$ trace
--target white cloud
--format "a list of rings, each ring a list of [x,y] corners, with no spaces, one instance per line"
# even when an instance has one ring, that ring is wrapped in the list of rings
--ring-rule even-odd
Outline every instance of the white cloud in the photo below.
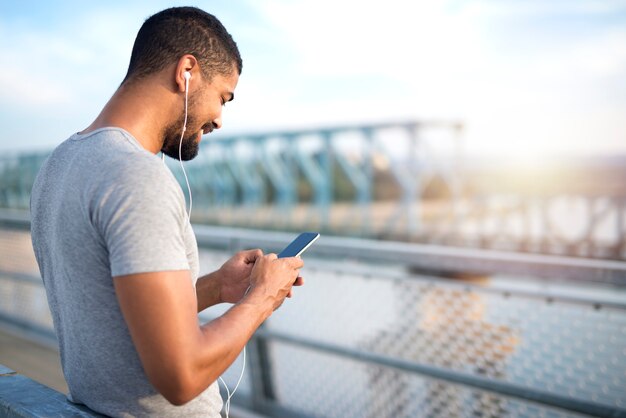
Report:
[[[0,147],[11,149],[18,147],[31,148],[47,143],[49,147],[62,140],[69,134],[85,126],[96,117],[100,110],[122,79],[134,37],[143,17],[138,17],[139,12],[126,9],[122,12],[109,7],[107,10],[83,9],[64,21],[49,21],[44,25],[38,25],[36,21],[0,19],[0,39],[10,39],[10,42],[0,42],[0,105],[4,110],[0,120],[4,127],[0,141]],[[14,143],[13,138],[21,138],[20,143]]]
[[[22,67],[0,67],[0,89],[1,93],[0,102],[4,102],[5,106],[12,107],[18,106],[23,108],[65,104],[70,103],[70,95],[67,90],[59,86],[52,84],[50,80],[44,75],[31,72],[27,75]]]
[[[397,79],[404,88],[381,97],[378,91],[368,98],[351,99],[330,94],[328,103],[298,103],[282,110],[293,120],[309,122],[317,116],[318,120],[353,119],[360,113],[365,122],[376,115],[383,119],[399,114],[424,117],[462,118],[467,124],[466,138],[470,151],[532,156],[546,152],[572,151],[587,152],[614,150],[616,127],[624,126],[619,112],[609,109],[624,108],[626,98],[611,104],[597,90],[607,87],[607,78],[623,79],[626,75],[626,29],[609,24],[568,37],[560,32],[571,16],[609,16],[612,12],[626,11],[626,2],[607,2],[561,1],[554,2],[528,1],[513,2],[473,1],[452,8],[452,2],[418,2],[386,1],[383,8],[378,2],[320,0],[316,2],[300,2],[273,0],[258,6],[266,18],[283,33],[291,54],[292,68],[304,80],[328,80],[329,93],[342,90],[335,80],[339,76],[368,78],[372,84],[383,78]],[[547,16],[556,21],[545,22],[542,33],[536,25]],[[502,50],[512,40],[522,48]],[[516,22],[516,27],[506,27],[508,21]],[[370,87],[365,80],[362,90],[367,91]]]
[[[261,10],[269,21],[285,34],[297,61],[297,69],[304,75],[321,75],[396,74],[404,79],[415,69],[454,68],[454,64],[466,60],[477,52],[472,47],[472,40],[475,36],[473,28],[453,14],[446,13],[439,2],[418,2],[408,7],[404,1],[387,1],[384,8],[377,2],[320,0],[315,2],[286,2],[280,1],[265,2]]]
[[[99,92],[103,81],[111,78],[111,68],[119,65],[121,57],[120,45],[129,42],[123,30],[111,30],[114,13],[104,15],[99,11],[89,15],[80,16],[62,29],[56,28],[41,29],[33,25],[12,25],[6,24],[0,28],[0,36],[13,41],[0,44],[0,102],[17,104],[25,108],[40,108],[45,105],[54,111],[54,105],[68,106],[82,98],[85,93]],[[92,81],[99,80],[99,84]]]
[[[587,39],[573,46],[568,52],[569,63],[591,76],[600,77],[605,77],[619,75],[626,75],[626,29],[613,29],[601,34],[595,39]]]
[[[49,72],[50,62],[58,59],[65,60],[69,57],[75,57],[76,53],[69,44],[61,42],[50,35],[42,35],[30,32],[13,32],[8,28],[0,27],[0,38],[14,40],[2,44],[0,48],[0,101],[8,104],[26,107],[30,105],[37,106],[56,104],[66,104],[69,100],[70,96],[64,88],[55,83]]]
[[[604,15],[626,11],[626,1],[622,0],[553,0],[549,1],[537,0],[503,1],[485,0],[475,0],[464,3],[467,7],[474,10],[477,15],[493,18],[508,16],[514,16],[520,18],[525,18],[542,17],[548,15],[555,15],[559,16],[565,13],[583,15],[587,16],[594,15]]]

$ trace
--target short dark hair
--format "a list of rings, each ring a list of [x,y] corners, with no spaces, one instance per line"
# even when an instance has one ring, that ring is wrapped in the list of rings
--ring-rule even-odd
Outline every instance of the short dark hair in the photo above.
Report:
[[[138,32],[132,51],[129,67],[123,83],[130,79],[139,79],[159,71],[176,61],[186,54],[191,54],[197,59],[204,76],[211,80],[216,74],[225,75],[231,75],[234,64],[241,75],[242,62],[237,45],[221,23],[216,17],[200,9],[193,7],[173,7],[154,14],[145,21]]]

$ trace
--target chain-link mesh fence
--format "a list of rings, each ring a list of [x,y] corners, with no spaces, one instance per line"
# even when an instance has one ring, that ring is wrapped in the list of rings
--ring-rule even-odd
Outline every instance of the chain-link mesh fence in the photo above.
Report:
[[[540,392],[561,401],[571,400],[599,406],[597,412],[626,409],[626,289],[536,281],[529,278],[489,277],[458,279],[413,275],[392,266],[341,265],[308,258],[305,270],[306,287],[297,290],[293,301],[288,301],[264,326],[268,336],[265,364],[276,403],[313,416],[344,417],[432,417],[573,416],[577,414],[450,382],[390,366],[356,360],[361,353],[372,353],[387,358],[504,384],[517,390]],[[227,381],[234,385],[242,369],[239,361],[228,372]],[[340,354],[306,346],[309,341],[339,348]],[[253,376],[248,374],[241,391],[253,397]],[[301,341],[272,340],[272,333]]]

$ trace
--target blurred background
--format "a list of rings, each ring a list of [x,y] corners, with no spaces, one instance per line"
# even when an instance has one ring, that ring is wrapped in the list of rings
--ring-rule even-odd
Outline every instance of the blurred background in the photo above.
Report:
[[[235,100],[224,108],[224,128],[203,138],[200,155],[186,165],[193,194],[192,217],[206,272],[219,267],[233,250],[254,247],[276,252],[301,230],[319,230],[323,237],[307,254],[307,286],[263,326],[251,344],[251,363],[234,403],[265,416],[289,417],[626,416],[626,51],[626,1],[457,1],[403,2],[270,0],[226,2],[197,1],[195,5],[217,16],[236,40],[244,62]],[[30,245],[28,211],[30,188],[41,163],[55,146],[90,124],[123,79],[136,33],[146,17],[164,8],[186,3],[151,1],[93,3],[62,1],[45,3],[3,2],[0,8],[0,330],[4,329],[0,362],[64,392],[46,300]],[[22,354],[44,344],[50,360],[41,364]],[[240,359],[226,376],[233,386],[241,368]],[[185,184],[177,161],[168,161],[173,174]],[[202,315],[207,321],[223,312],[220,306]]]

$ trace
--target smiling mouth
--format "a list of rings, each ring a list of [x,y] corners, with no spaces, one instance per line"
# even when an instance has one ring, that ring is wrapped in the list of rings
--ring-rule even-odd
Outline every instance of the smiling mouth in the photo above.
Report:
[[[213,131],[213,127],[210,125],[206,125],[208,126],[204,126],[200,129],[202,129],[202,134],[205,135],[211,133]]]

